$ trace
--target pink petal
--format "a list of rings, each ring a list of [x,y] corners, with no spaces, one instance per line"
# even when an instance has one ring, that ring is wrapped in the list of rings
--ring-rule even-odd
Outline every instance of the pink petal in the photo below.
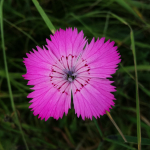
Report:
[[[48,46],[56,57],[59,59],[63,56],[69,56],[67,55],[72,54],[74,56],[78,56],[83,49],[85,45],[86,41],[84,37],[83,31],[82,30],[79,34],[76,28],[75,27],[73,31],[72,28],[68,28],[68,29],[65,30],[67,31],[60,29],[60,30],[55,32],[55,34],[50,36],[51,40],[51,41],[47,39],[46,39]]]
[[[45,88],[44,85],[42,89],[35,89],[35,91],[31,93],[30,93],[28,97],[33,98],[30,102],[32,102],[32,103],[29,107],[30,109],[31,107],[34,112],[33,113],[34,115],[38,115],[39,113],[39,117],[37,117],[42,119],[45,118],[45,122],[49,117],[52,117],[56,119],[58,119],[60,117],[61,119],[64,113],[64,111],[66,115],[68,112],[68,110],[71,106],[71,98],[70,100],[71,94],[69,85],[65,85],[67,86],[65,88],[64,86],[65,92],[63,93],[57,90],[59,89],[52,87],[54,86],[49,87],[45,85]]]
[[[75,111],[76,112],[78,117],[81,115],[82,119],[89,118],[92,120],[92,116],[94,116],[96,118],[101,116],[99,115],[103,115],[106,113],[106,109],[108,112],[109,110],[114,104],[113,100],[115,100],[114,95],[110,93],[116,91],[114,86],[111,85],[112,82],[107,79],[91,79],[88,84],[84,86],[85,87],[79,89],[79,86],[78,86],[75,81],[74,84],[72,88],[73,94],[73,99]]]

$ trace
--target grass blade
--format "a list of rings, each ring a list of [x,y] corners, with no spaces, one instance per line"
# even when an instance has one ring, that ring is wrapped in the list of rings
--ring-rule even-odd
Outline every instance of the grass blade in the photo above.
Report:
[[[123,138],[124,142],[128,142],[127,141],[123,134],[117,125],[108,111],[106,111],[106,113],[109,118],[116,128],[121,136]]]
[[[136,57],[135,44],[134,40],[134,36],[133,31],[131,27],[126,21],[118,16],[112,13],[111,13],[112,15],[123,23],[127,25],[130,29],[130,30],[131,46],[133,54],[134,61],[135,73],[135,79],[136,87],[135,85],[136,91],[136,106],[137,122],[137,129],[138,145],[138,150],[141,150],[141,129],[140,116],[140,112],[139,99],[138,84],[138,77],[137,70]]]
[[[126,70],[126,71],[130,72],[135,71],[135,66],[127,66],[120,68],[116,71],[119,73],[121,73],[125,72],[125,68]],[[138,70],[136,71],[150,71],[150,65],[138,65],[136,69]]]
[[[32,1],[36,7],[39,12],[41,16],[45,22],[47,26],[53,34],[54,34],[56,30],[52,23],[42,8],[39,4],[37,0],[32,0]]]
[[[0,144],[0,150],[4,150],[4,149],[1,143]]]
[[[102,131],[101,130],[99,126],[95,117],[93,117],[93,120],[99,132],[101,137],[103,137]]]
[[[134,61],[135,70],[135,74],[136,88],[136,105],[137,119],[137,129],[138,143],[138,150],[141,150],[141,132],[140,117],[140,112],[139,99],[138,84],[138,77],[137,70],[136,65],[137,67],[136,60],[136,53],[135,49],[134,36],[132,29],[130,26],[131,25],[127,25],[130,27],[131,33],[130,31],[131,41],[131,45],[133,53]]]
[[[110,139],[114,139],[116,141],[121,142],[125,142],[121,139],[123,138],[119,135],[110,135],[106,138]],[[133,136],[127,136],[125,135],[126,140],[127,138],[128,143],[132,143],[137,144],[137,137]],[[141,145],[150,145],[150,139],[146,138],[142,138],[141,140],[141,142],[142,140]]]
[[[117,141],[106,138],[103,140],[110,142],[114,143],[112,144],[117,144],[124,147],[128,148],[128,150],[136,150],[136,149],[127,145],[123,143],[121,143]]]
[[[10,81],[8,70],[6,58],[5,47],[4,37],[3,26],[3,4],[4,0],[2,0],[0,4],[0,18],[1,28],[1,32],[2,46],[3,54],[5,69],[7,80],[8,88],[10,97],[11,103],[12,108],[15,113],[15,115],[16,121],[20,131],[25,145],[27,150],[29,150],[27,143],[25,139],[24,134],[21,127],[18,117],[15,107],[14,101],[13,98],[11,86]]]
[[[21,32],[34,42],[35,44],[39,45],[38,42],[37,42],[27,33],[20,28],[18,27],[14,24],[5,19],[3,20],[8,23],[10,25],[15,28],[19,31]]]
[[[135,12],[132,7],[129,7],[131,6],[127,4],[125,0],[115,0],[117,3],[123,7],[129,12],[135,16],[138,17],[138,16]]]

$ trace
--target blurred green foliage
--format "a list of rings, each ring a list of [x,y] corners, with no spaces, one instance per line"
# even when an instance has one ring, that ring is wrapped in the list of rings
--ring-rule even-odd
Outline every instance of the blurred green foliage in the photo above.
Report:
[[[117,150],[119,149],[124,150],[137,148],[136,109],[134,66],[133,54],[131,49],[130,28],[126,25],[126,21],[131,26],[134,33],[137,64],[140,106],[142,140],[142,150],[150,150],[150,64],[150,1],[148,0],[95,0],[78,0],[74,1],[66,0],[39,0],[39,3],[46,13],[56,29],[70,27],[77,27],[80,32],[81,29],[89,40],[89,43],[93,36],[96,38],[105,36],[106,40],[110,39],[114,41],[118,47],[122,61],[116,74],[113,75],[114,84],[117,88],[117,92],[114,93],[117,100],[115,102],[116,104],[111,111],[112,116],[129,142],[125,146],[118,143],[124,144],[115,128],[106,115],[102,116],[97,120],[100,128],[104,136],[104,139],[101,138],[93,121],[86,119],[85,121],[75,115],[73,107],[69,111],[68,115],[57,121],[51,117],[46,123],[44,120],[38,120],[28,108],[29,104],[28,103],[27,94],[31,91],[29,86],[26,86],[27,82],[20,75],[25,74],[26,70],[22,62],[27,52],[31,51],[37,45],[41,46],[46,44],[45,39],[48,38],[51,33],[49,29],[40,15],[33,3],[29,0],[4,0],[3,10],[4,36],[8,67],[14,102],[26,141],[30,150],[51,150],[55,149],[66,150],[96,150]],[[0,150],[24,150],[26,149],[18,126],[15,121],[7,85],[3,56],[1,50],[0,61]],[[0,40],[0,47],[2,44],[2,40]],[[115,15],[119,17],[118,19]]]

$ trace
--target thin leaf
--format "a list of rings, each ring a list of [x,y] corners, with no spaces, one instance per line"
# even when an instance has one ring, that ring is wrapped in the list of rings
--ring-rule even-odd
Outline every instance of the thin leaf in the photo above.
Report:
[[[15,113],[15,116],[17,124],[19,127],[19,129],[21,133],[23,140],[27,150],[29,150],[27,143],[25,139],[24,134],[21,127],[18,117],[15,107],[15,104],[14,103],[12,91],[10,81],[8,69],[6,57],[5,48],[4,34],[3,29],[3,4],[4,0],[2,0],[0,4],[0,18],[1,28],[1,32],[2,46],[3,54],[5,69],[7,80],[8,88],[10,96],[11,104],[12,108]]]
[[[107,136],[107,138],[112,139],[119,142],[124,142],[121,136],[119,135],[111,135]],[[138,144],[137,141],[137,137],[133,136],[127,136],[125,135],[126,140],[127,138],[128,143],[131,143]],[[150,145],[150,139],[146,138],[142,138],[141,141],[141,145]]]
[[[53,34],[54,34],[56,30],[52,23],[42,8],[39,4],[37,0],[32,0],[32,1],[36,7],[39,12],[41,16],[45,22],[47,26]]]

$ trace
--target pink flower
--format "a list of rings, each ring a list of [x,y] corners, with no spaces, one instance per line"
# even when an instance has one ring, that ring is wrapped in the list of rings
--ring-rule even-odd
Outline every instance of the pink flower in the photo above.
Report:
[[[35,90],[26,97],[33,99],[29,103],[33,103],[28,107],[32,109],[34,115],[39,115],[38,118],[45,119],[45,122],[50,116],[56,119],[63,117],[64,111],[67,116],[69,107],[71,109],[71,93],[72,93],[75,112],[79,118],[81,114],[82,119],[89,118],[92,120],[93,115],[96,118],[101,116],[105,114],[114,104],[113,100],[115,100],[114,95],[110,92],[116,92],[115,87],[111,85],[112,81],[111,81],[106,78],[110,78],[116,71],[117,64],[121,61],[119,53],[117,51],[117,46],[114,46],[114,42],[110,42],[110,40],[104,43],[105,38],[97,39],[95,43],[94,37],[89,45],[84,35],[82,30],[79,34],[76,28],[67,28],[66,31],[61,29],[58,31],[56,31],[54,35],[50,35],[51,41],[46,39],[47,42],[46,49],[43,45],[43,49],[37,46],[37,51],[33,49],[33,52],[27,53],[27,58],[24,58],[24,63],[28,72],[22,76],[28,80],[28,85],[34,85],[33,90]]]

